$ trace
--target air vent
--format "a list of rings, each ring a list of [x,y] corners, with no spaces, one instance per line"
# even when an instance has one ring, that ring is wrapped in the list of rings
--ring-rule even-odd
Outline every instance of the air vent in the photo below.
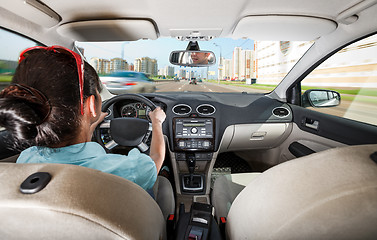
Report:
[[[290,113],[290,112],[287,108],[283,107],[276,107],[278,108],[274,108],[272,112],[274,116],[281,118],[287,117]]]
[[[183,104],[177,104],[179,105],[175,105],[172,109],[173,112],[178,115],[184,115],[189,114],[192,110],[192,109],[189,105]]]
[[[199,113],[203,115],[212,115],[216,110],[214,106],[207,104],[201,104],[203,105],[199,105],[196,110]]]

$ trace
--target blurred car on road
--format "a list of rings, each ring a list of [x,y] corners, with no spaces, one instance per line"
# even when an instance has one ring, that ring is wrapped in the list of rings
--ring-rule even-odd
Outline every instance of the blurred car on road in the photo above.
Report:
[[[117,71],[119,72],[114,72],[109,75],[104,76],[99,78],[102,82],[111,93],[116,94],[131,93],[135,93],[156,92],[156,87],[154,81],[148,77],[145,73],[140,72],[128,71]]]

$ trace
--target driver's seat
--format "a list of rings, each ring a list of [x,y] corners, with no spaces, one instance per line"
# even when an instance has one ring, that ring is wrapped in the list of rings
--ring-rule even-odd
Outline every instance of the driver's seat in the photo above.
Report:
[[[128,239],[166,239],[165,221],[163,215],[155,200],[151,198],[147,192],[137,185],[120,177],[80,166],[57,164],[24,164],[2,163],[0,167],[0,216],[1,220],[0,229],[0,235],[2,239]],[[21,184],[31,175],[38,172],[42,173],[28,179],[28,184],[32,189],[43,183],[46,176],[51,175],[51,181],[46,178],[47,186],[35,193],[22,193],[22,191],[29,192],[28,187],[23,185],[20,190]]]

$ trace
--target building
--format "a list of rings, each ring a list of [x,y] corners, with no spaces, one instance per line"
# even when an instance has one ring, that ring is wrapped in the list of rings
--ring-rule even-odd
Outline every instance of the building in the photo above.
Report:
[[[305,42],[297,41],[293,42],[289,41],[259,41],[255,42],[256,58],[256,73],[257,83],[264,84],[271,84],[275,85],[279,83],[284,77],[288,72],[296,63],[312,44],[312,42]]]
[[[97,72],[99,74],[107,74],[116,71],[125,71],[129,70],[129,66],[126,60],[119,58],[114,58],[110,60],[97,58],[92,58],[90,61],[90,63]]]
[[[252,69],[253,65],[252,63],[254,59],[253,58],[253,51],[251,50],[242,50],[240,56],[239,63],[240,67],[239,68],[239,79],[242,80],[248,79],[252,77],[253,67]]]
[[[232,76],[231,78],[235,80],[238,80],[240,76],[241,66],[241,54],[242,48],[240,47],[235,47],[233,52],[232,63]]]
[[[173,77],[174,76],[175,68],[172,66],[167,66],[166,65],[165,70],[166,75],[164,76],[169,76]]]
[[[356,88],[377,88],[377,58],[376,54],[377,50],[377,36],[376,34],[348,46],[341,50],[325,61],[316,69],[306,77],[302,84],[306,86],[327,87],[340,87],[338,86]]]
[[[178,73],[178,77],[181,78],[186,78],[186,70],[182,69],[180,69]]]
[[[171,76],[169,77],[174,77],[175,75],[175,68],[172,66],[165,66],[165,67],[158,70],[158,75],[164,76],[166,77]]]
[[[110,60],[110,70],[111,72],[120,71],[125,71],[129,70],[128,64],[127,61],[121,58],[114,58]]]
[[[91,66],[95,69],[98,74],[107,74],[111,72],[110,61],[105,59],[96,58],[92,58],[90,61]]]
[[[152,59],[148,57],[144,57],[140,58],[136,58],[135,60],[134,67],[135,65],[134,70],[138,72],[143,72],[150,75],[154,76],[158,75],[158,70],[157,61],[156,59]]]
[[[136,58],[134,62],[134,71],[139,72],[141,72],[141,58]]]
[[[228,59],[220,58],[219,70],[218,73],[219,79],[243,80],[251,78],[255,78],[255,74],[254,65],[255,57],[254,50],[244,50],[240,47],[235,47],[233,53],[232,59]]]
[[[232,75],[232,60],[230,59],[224,59],[223,67],[224,69],[223,78],[220,79],[224,79],[228,80],[231,79]]]

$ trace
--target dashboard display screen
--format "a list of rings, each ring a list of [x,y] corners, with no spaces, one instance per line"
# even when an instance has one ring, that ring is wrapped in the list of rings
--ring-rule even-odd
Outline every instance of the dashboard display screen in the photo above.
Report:
[[[144,109],[139,109],[138,112],[138,116],[145,116],[146,114],[146,110]]]

